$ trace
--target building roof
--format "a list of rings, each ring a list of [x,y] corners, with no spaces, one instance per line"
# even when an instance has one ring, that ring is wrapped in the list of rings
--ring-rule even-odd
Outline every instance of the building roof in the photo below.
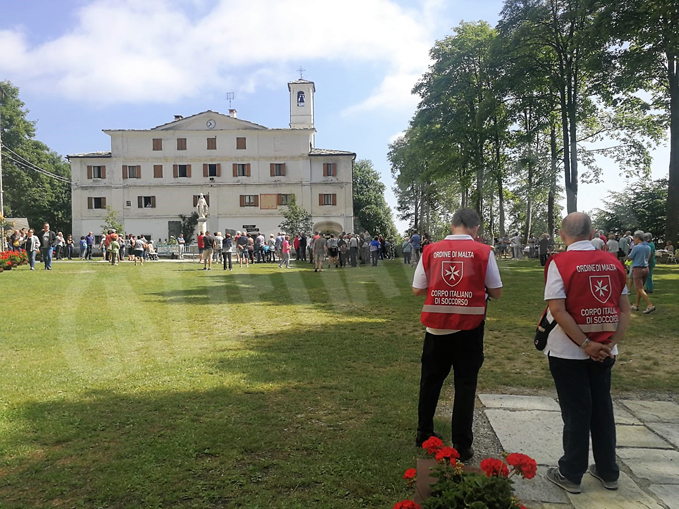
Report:
[[[268,129],[267,127],[256,123],[237,118],[238,117],[232,117],[229,115],[210,110],[206,110],[198,113],[157,126],[150,130],[166,129],[174,124],[181,123],[193,118],[207,113],[224,117],[236,121],[240,124],[244,124],[244,128],[249,126],[258,129]]]
[[[66,156],[69,160],[73,158],[111,158],[112,156],[111,151],[100,151],[98,152],[92,152],[72,154]]]
[[[314,82],[307,80],[303,79],[299,79],[288,83],[288,87],[290,91],[291,89],[291,85],[296,84],[311,84],[312,86],[313,92],[315,92],[315,86]]]
[[[336,150],[326,149],[312,148],[309,153],[310,156],[336,156],[340,155],[340,156],[344,155],[345,156],[350,155],[356,157],[356,153],[351,152],[347,151]]]
[[[8,217],[4,219],[6,224],[13,226],[14,229],[19,230],[23,228],[27,230],[29,229],[29,223],[27,218],[12,218]]]

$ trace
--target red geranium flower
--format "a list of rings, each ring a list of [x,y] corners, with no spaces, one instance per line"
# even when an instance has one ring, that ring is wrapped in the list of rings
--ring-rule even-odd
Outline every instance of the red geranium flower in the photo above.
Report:
[[[412,468],[411,468],[405,471],[403,478],[408,480],[412,480],[416,478],[416,469]]]
[[[524,478],[531,479],[536,476],[537,468],[536,461],[528,456],[520,453],[514,453],[508,455],[506,459],[507,463],[513,467],[515,471],[524,477]]]
[[[433,455],[437,452],[440,447],[442,447],[443,443],[438,437],[432,436],[422,444],[423,449],[426,449],[428,454]]]
[[[502,461],[498,459],[494,458],[488,458],[481,461],[480,468],[486,473],[487,477],[496,476],[508,477],[509,471],[507,465]]]
[[[446,458],[451,462],[453,462],[459,458],[460,456],[457,450],[451,447],[441,447],[436,453],[436,461],[445,461]]]
[[[411,500],[403,500],[405,501],[397,502],[393,508],[394,509],[421,509],[420,505]]]

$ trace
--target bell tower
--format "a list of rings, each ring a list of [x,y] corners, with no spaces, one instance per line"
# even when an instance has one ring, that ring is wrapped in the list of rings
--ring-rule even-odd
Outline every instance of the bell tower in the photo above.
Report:
[[[290,95],[290,128],[314,128],[314,100],[315,86],[313,82],[302,78],[288,83]]]

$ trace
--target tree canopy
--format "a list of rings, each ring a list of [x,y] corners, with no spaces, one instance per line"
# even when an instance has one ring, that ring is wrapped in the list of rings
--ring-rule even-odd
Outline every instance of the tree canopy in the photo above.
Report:
[[[374,169],[373,164],[370,160],[359,160],[354,163],[353,176],[353,203],[354,213],[362,227],[372,235],[381,235],[391,237],[395,235],[396,231],[391,214],[391,208],[387,205],[384,195],[386,187],[380,180],[379,173]]]

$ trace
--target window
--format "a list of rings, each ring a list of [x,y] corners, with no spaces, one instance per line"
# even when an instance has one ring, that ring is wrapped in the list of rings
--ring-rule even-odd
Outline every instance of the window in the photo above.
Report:
[[[278,194],[278,205],[284,205],[286,206],[290,204],[294,195],[295,194]]]
[[[302,91],[298,91],[297,96],[297,105],[301,107],[303,107],[305,104],[305,93]]]
[[[191,178],[191,165],[173,165],[173,178]]]
[[[271,163],[270,166],[270,175],[271,177],[280,176],[285,176],[286,174],[286,168],[285,163]]]
[[[337,176],[337,164],[335,163],[323,163],[323,176]]]
[[[156,206],[156,197],[154,196],[138,196],[138,208],[155,208]]]
[[[141,178],[141,170],[140,166],[124,165],[122,167],[123,179],[134,178]]]
[[[126,207],[131,207],[131,203],[133,202],[129,201],[126,201]]]
[[[251,177],[251,166],[248,162],[247,164],[233,163],[233,177]]]
[[[193,207],[195,208],[197,206],[200,195],[193,195]],[[205,194],[203,195],[208,206],[210,206],[210,198],[209,194]]]
[[[106,179],[106,166],[87,166],[87,179]]]
[[[187,150],[187,142],[186,138],[177,138],[177,150]]]
[[[236,149],[241,150],[245,150],[246,148],[246,138],[244,137],[237,137],[236,140]]]
[[[221,177],[221,164],[203,164],[203,177]]]
[[[154,178],[162,178],[163,176],[163,166],[161,165],[155,165],[153,166],[154,174]]]
[[[162,139],[153,139],[153,151],[162,151]]]
[[[243,207],[258,207],[259,205],[259,196],[257,195],[240,195],[240,206]]]
[[[336,194],[332,193],[334,194],[319,194],[319,205],[324,206],[332,206],[336,205]]]
[[[216,137],[212,137],[214,138],[207,138],[207,150],[216,150],[217,148],[217,141]]]
[[[104,197],[88,197],[88,209],[102,209],[106,208],[106,198]]]

